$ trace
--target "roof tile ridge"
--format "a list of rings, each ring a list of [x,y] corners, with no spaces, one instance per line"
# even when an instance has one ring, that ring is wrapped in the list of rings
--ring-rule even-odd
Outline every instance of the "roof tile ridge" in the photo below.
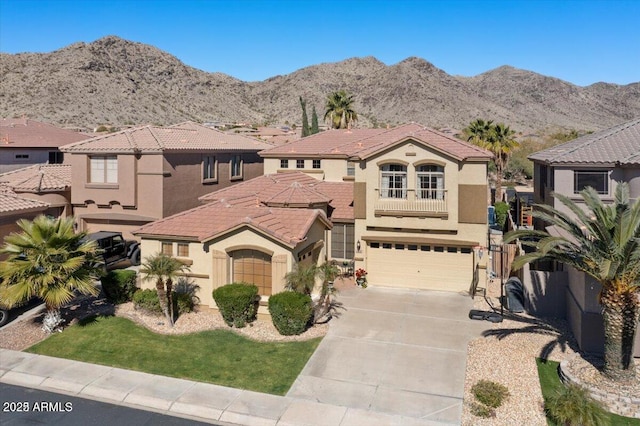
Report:
[[[578,142],[571,148],[553,157],[555,159],[577,151],[618,133],[631,127],[636,121],[640,121],[640,119],[623,123],[608,129],[604,129],[601,131],[591,134],[585,135],[572,141],[569,141],[561,145],[570,145],[574,142]],[[578,141],[583,138],[586,139],[582,142]],[[550,150],[556,147],[551,147]]]
[[[484,153],[489,153],[489,151],[471,143],[440,132],[437,130],[426,126],[425,125],[421,131],[427,131],[429,132],[445,138],[461,145],[469,147],[479,152]]]
[[[147,126],[149,132],[154,139],[156,143],[157,143],[160,150],[164,150],[165,148],[165,146],[163,142],[161,142],[161,140],[159,136],[157,135],[155,131],[156,127],[154,126],[148,125],[150,126]]]
[[[220,200],[215,202],[207,203],[175,214],[170,216],[165,217],[146,224],[137,229],[147,228],[156,224],[164,223],[171,219],[184,216],[186,215],[202,209],[211,208],[216,205],[220,204]]]

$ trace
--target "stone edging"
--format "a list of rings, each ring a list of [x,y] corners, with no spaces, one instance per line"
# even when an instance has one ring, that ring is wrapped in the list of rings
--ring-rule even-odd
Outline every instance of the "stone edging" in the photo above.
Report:
[[[581,380],[573,373],[569,367],[570,363],[575,357],[571,359],[561,361],[559,369],[560,380],[565,384],[572,383],[586,389],[591,396],[596,400],[601,402],[608,411],[622,416],[634,418],[640,418],[640,396],[623,395],[610,389],[604,390],[596,388]]]

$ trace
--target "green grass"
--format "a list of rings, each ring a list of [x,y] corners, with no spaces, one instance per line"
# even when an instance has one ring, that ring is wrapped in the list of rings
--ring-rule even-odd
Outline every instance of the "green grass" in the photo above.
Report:
[[[559,363],[552,361],[537,358],[536,361],[538,369],[538,373],[543,397],[546,401],[549,396],[560,389],[563,385],[559,378],[558,371]],[[640,419],[636,419],[620,416],[612,413],[608,413],[609,423],[612,426],[640,426]],[[551,426],[562,426],[560,425],[556,425],[551,419],[547,418],[547,424]]]
[[[274,343],[256,342],[226,330],[214,330],[185,335],[163,335],[154,333],[126,319],[117,317],[97,317],[66,329],[29,348],[28,352],[128,369],[166,376],[181,378],[284,396],[320,342],[321,338],[300,342]]]

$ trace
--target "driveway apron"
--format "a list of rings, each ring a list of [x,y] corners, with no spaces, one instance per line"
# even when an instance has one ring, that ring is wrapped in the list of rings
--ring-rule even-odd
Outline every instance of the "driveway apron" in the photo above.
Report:
[[[446,292],[370,287],[366,289],[354,288],[340,292],[337,299],[343,304],[339,318],[333,319],[328,333],[291,388],[287,396],[325,403],[441,423],[460,424],[461,418],[468,341],[478,336],[488,325],[468,319],[468,313],[473,304],[469,296]]]

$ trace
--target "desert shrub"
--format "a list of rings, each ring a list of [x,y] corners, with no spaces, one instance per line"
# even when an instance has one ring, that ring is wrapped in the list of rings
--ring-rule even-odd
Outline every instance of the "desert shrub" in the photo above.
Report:
[[[313,312],[313,304],[310,296],[304,294],[291,291],[286,291],[270,296],[268,307],[274,325],[281,335],[298,335],[306,330],[310,322]]]
[[[257,312],[257,304],[259,299],[257,286],[245,283],[233,283],[215,289],[212,294],[215,301],[226,324],[232,327],[243,328],[246,324],[255,320]]]
[[[558,424],[570,426],[597,426],[609,424],[608,417],[601,404],[590,397],[588,393],[585,389],[575,385],[564,386],[545,400],[545,409],[550,417]]]
[[[153,314],[162,314],[162,309],[159,302],[157,291],[153,289],[137,290],[133,296],[133,301],[136,309],[141,309]],[[179,315],[193,311],[194,309],[197,298],[193,294],[177,291],[172,292],[173,296],[174,310]]]
[[[196,305],[200,303],[200,299],[196,294],[200,287],[191,280],[185,277],[180,277],[178,281],[173,288],[174,288],[174,295],[173,300],[176,305],[175,310],[180,314],[193,311]]]
[[[134,293],[133,298],[134,305],[136,309],[141,309],[149,313],[158,314],[162,314],[162,308],[161,308],[156,290],[148,289],[140,289]]]
[[[108,301],[115,304],[120,304],[130,301],[137,289],[136,284],[136,279],[137,275],[135,271],[131,270],[114,270],[101,277],[102,289]]]
[[[495,408],[499,407],[509,395],[508,389],[504,386],[495,382],[487,380],[480,380],[472,386],[471,390],[477,400],[488,407]]]
[[[472,414],[478,417],[487,418],[492,418],[496,416],[495,409],[487,406],[483,404],[476,402],[472,402],[470,408]]]
[[[510,206],[508,203],[499,201],[495,203],[494,208],[495,206],[496,221],[500,226],[504,228],[507,219],[507,215],[509,211]]]

